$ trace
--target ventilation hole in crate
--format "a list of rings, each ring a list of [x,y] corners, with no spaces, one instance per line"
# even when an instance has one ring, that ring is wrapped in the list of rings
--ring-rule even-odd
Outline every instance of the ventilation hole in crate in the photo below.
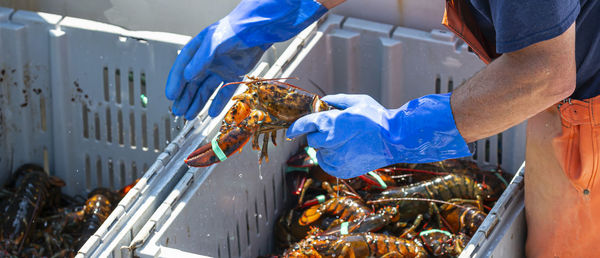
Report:
[[[112,123],[111,112],[110,108],[107,107],[106,112],[106,124],[107,138],[107,142],[112,142]]]
[[[438,75],[436,76],[435,85],[435,93],[437,94],[441,93],[441,82],[440,75]]]
[[[257,235],[260,235],[260,226],[259,221],[258,204],[256,199],[254,203],[255,209],[255,211],[254,215],[256,224],[256,231]]]
[[[170,117],[167,117],[165,120],[165,138],[167,142],[167,145],[171,140],[171,126]]]
[[[140,76],[140,87],[141,95],[147,97],[146,86],[146,76],[144,72],[142,72]],[[146,102],[141,98],[140,97],[140,102],[141,106],[145,108],[146,106]]]
[[[100,121],[98,113],[94,113],[95,132],[95,139],[99,141],[101,137],[100,125]]]
[[[42,95],[42,97],[40,97],[40,111],[41,125],[41,129],[42,131],[46,131],[47,130],[46,119],[46,108],[45,99]]]
[[[275,212],[276,212],[278,208],[277,205],[277,199],[276,192],[277,194],[276,187],[276,183],[275,176],[273,176],[272,179],[272,191],[273,203]]]
[[[130,112],[129,120],[130,124],[130,145],[132,149],[136,149],[135,132],[135,122],[134,111]]]
[[[114,170],[113,163],[112,159],[108,159],[107,164],[108,172],[109,182],[109,186],[113,189],[117,188],[116,187],[114,177]]]
[[[124,146],[124,137],[123,122],[123,118],[122,111],[120,110],[118,110],[117,115],[117,120],[118,138],[118,142],[120,146]]]
[[[130,70],[128,74],[128,85],[129,99],[129,103],[132,107],[134,104],[134,95],[135,97],[134,90],[134,76],[132,71]]]
[[[472,157],[475,160],[479,159],[478,158],[478,154],[477,156],[478,150],[478,143],[477,141],[473,143],[474,151],[474,153]]]
[[[142,143],[142,148],[145,152],[146,151],[148,150],[148,146],[147,127],[147,117],[145,113],[143,113],[141,117],[141,125]]]
[[[115,74],[115,88],[116,98],[116,102],[120,104],[121,102],[121,89],[120,70],[118,69],[116,69]]]
[[[109,68],[105,67],[103,69],[103,79],[104,93],[104,97],[105,101],[109,102],[109,84],[108,73],[108,69]]]
[[[237,241],[238,257],[241,257],[241,251],[240,234],[239,227],[239,223],[240,222],[236,223],[236,229]]]
[[[268,222],[269,222],[269,212],[267,200],[266,185],[263,189],[263,197],[264,205],[265,221]]]
[[[160,148],[159,133],[159,129],[157,124],[154,124],[153,133],[154,144],[154,148],[155,152],[159,152]]]
[[[83,137],[85,138],[89,138],[88,118],[88,112],[87,108],[85,104],[83,104],[82,107],[82,111],[83,129]]]
[[[132,173],[133,178],[136,178],[137,180],[138,176],[138,171],[137,166],[135,161],[134,161],[131,163]]]
[[[249,219],[249,214],[247,209],[246,211],[246,231],[247,241],[247,245],[250,246],[251,242],[250,234]]]
[[[450,78],[448,82],[448,92],[452,92],[454,88],[454,83],[452,78]]]
[[[227,245],[228,253],[228,257],[231,257],[231,248],[230,239],[230,235],[228,231],[227,236]]]
[[[143,169],[143,173],[147,172],[149,168],[149,165],[145,163],[144,162]]]
[[[89,157],[90,156],[86,154],[85,157],[85,171],[86,185],[86,189],[90,190],[92,188],[91,183],[91,162]]]
[[[503,149],[502,140],[503,134],[501,133],[500,132],[497,136],[497,161],[498,165],[501,165],[502,163],[502,157]]]
[[[47,147],[43,147],[43,165],[44,171],[49,171],[49,160]]]
[[[218,245],[217,254],[219,255],[216,257],[220,258],[221,256],[221,247],[222,246]]]
[[[99,156],[97,157],[96,166],[96,177],[97,181],[95,185],[98,187],[99,187],[103,186],[102,181],[102,164],[101,157]]]
[[[484,160],[485,162],[489,162],[490,160],[490,143],[489,139],[486,139],[485,142],[485,155]]]
[[[123,161],[119,161],[120,171],[120,181],[122,186],[124,186],[128,184],[126,180],[126,167],[124,162]]]

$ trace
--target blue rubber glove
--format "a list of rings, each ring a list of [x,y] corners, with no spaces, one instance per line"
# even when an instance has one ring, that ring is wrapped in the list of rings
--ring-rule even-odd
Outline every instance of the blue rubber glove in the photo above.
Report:
[[[322,100],[342,110],[333,110],[310,114],[299,119],[287,130],[287,138],[293,138],[306,134],[308,145],[317,149],[317,158],[320,166],[327,172],[334,176],[346,179],[358,176],[378,168],[397,163],[418,163],[433,162],[451,158],[457,158],[471,155],[469,148],[456,127],[450,106],[450,94],[429,95],[411,101],[397,109],[386,109],[376,101],[367,95],[352,95],[341,94],[322,97]]]
[[[190,41],[182,50],[171,69],[166,86],[166,97],[170,100],[174,100],[172,111],[176,116],[185,115],[186,119],[191,120],[197,115],[218,85],[222,82],[240,81],[256,64],[263,54],[273,43],[288,40],[300,32],[327,12],[326,8],[314,0],[242,0],[238,6],[227,16],[206,28]],[[235,90],[236,86],[228,86],[220,90],[209,109],[209,115],[214,116],[218,115],[231,97]]]

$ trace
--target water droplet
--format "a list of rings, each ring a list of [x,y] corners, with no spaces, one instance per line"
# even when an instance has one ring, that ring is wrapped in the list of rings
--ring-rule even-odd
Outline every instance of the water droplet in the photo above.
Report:
[[[240,173],[238,176],[240,177],[238,178],[242,178],[243,176],[244,175]]]
[[[164,142],[167,144],[169,144],[171,142],[167,140],[167,141]]]
[[[258,165],[259,175],[259,179],[262,180],[263,180],[262,171],[262,165],[259,161]],[[260,152],[257,152],[257,159],[261,160],[260,159]]]
[[[262,214],[258,214],[259,219],[261,219],[262,218]]]
[[[208,237],[210,237],[210,234],[205,235]]]

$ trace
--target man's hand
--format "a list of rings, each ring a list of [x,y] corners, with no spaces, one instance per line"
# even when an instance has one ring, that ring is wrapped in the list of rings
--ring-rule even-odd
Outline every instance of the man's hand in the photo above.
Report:
[[[227,16],[203,30],[185,46],[177,58],[170,72],[165,90],[167,99],[174,101],[172,110],[175,115],[185,115],[186,119],[191,120],[197,115],[213,92],[221,82],[238,81],[254,67],[264,52],[274,43],[290,39],[322,16],[328,10],[323,5],[313,0],[242,0],[238,6]],[[227,87],[220,90],[209,110],[209,115],[214,116],[218,115],[237,87]]]
[[[317,149],[317,158],[321,167],[330,174],[342,178],[350,178],[364,174],[372,170],[396,163],[407,162],[417,163],[438,161],[446,159],[462,157],[470,155],[467,145],[456,129],[450,108],[450,94],[428,95],[409,102],[398,109],[387,110],[369,96],[338,94],[323,97],[323,101],[343,110],[334,110],[310,114],[299,119],[287,130],[287,138],[293,138],[307,133],[308,145]]]
[[[316,1],[320,3],[328,9],[330,9],[337,6],[342,3],[346,1],[347,0],[318,0]]]
[[[575,23],[558,37],[538,43],[514,52],[504,54],[490,64],[454,91],[451,100],[452,109],[457,126],[461,134],[467,142],[472,142],[501,132],[546,109],[557,102],[570,96],[575,89],[576,81],[575,48]]]

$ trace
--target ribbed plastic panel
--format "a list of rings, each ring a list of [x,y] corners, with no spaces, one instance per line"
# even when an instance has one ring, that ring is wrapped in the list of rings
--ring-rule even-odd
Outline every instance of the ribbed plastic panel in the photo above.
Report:
[[[437,30],[427,32],[409,29],[334,15],[330,15],[327,20],[314,31],[307,31],[298,37],[266,73],[257,70],[256,74],[268,78],[299,76],[300,80],[288,81],[310,91],[322,94],[341,93],[366,93],[380,100],[382,104],[390,108],[398,107],[410,99],[427,94],[449,92],[484,66],[475,55],[467,51],[468,47],[449,32]],[[298,141],[284,141],[280,135],[277,146],[269,145],[270,162],[258,165],[258,154],[247,145],[241,153],[208,168],[193,168],[188,171],[134,239],[131,248],[133,255],[145,257],[168,257],[174,255],[190,255],[220,257],[252,257],[268,254],[272,247],[272,230],[276,217],[286,208],[287,196],[283,177],[285,160],[300,146]],[[499,135],[478,141],[475,159],[479,164],[500,164],[512,174],[516,173],[524,159],[524,125],[519,125]],[[522,217],[522,206],[508,213],[506,208],[495,208],[495,214],[483,223],[487,226],[480,229],[485,236],[504,236],[503,232],[497,232],[502,218],[512,213]],[[199,127],[188,134],[187,139],[206,143],[217,131],[224,113],[210,122],[206,121],[207,127]],[[500,198],[507,203],[498,202],[496,206],[515,206],[518,202],[523,189],[515,186],[522,181],[515,177],[508,191]],[[475,255],[487,248],[492,251],[498,244],[487,244],[485,237],[479,237],[470,243],[470,254]],[[514,226],[513,235],[519,235],[504,242],[504,247],[512,242],[514,251],[518,253],[523,243],[513,242],[523,239],[523,224]],[[180,155],[189,154],[197,145],[179,149]]]

